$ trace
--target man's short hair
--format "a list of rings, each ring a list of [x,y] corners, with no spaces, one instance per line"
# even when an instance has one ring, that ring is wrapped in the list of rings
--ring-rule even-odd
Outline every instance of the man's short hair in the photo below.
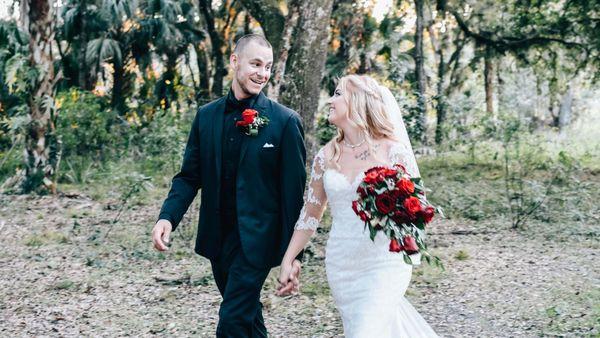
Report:
[[[260,45],[272,49],[272,47],[268,40],[263,36],[259,34],[247,34],[238,39],[235,46],[233,53],[238,55],[242,53],[248,45],[252,42],[258,43]]]

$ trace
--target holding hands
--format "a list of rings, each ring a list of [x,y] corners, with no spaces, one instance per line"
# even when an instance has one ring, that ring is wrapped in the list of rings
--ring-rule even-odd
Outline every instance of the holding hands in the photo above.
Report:
[[[299,291],[300,284],[299,283],[299,279],[301,268],[301,264],[299,260],[288,261],[284,260],[281,265],[279,279],[278,277],[279,285],[277,288],[276,295],[281,297],[296,293]]]

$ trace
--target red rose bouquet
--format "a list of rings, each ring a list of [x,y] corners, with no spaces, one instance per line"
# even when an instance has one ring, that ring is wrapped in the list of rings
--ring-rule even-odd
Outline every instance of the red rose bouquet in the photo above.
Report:
[[[378,231],[382,231],[390,240],[389,248],[390,252],[403,252],[405,263],[414,264],[409,256],[420,252],[425,260],[431,264],[431,257],[428,253],[424,240],[425,236],[425,226],[433,219],[436,209],[425,198],[425,191],[420,178],[411,178],[402,165],[396,164],[392,168],[384,167],[375,167],[365,171],[365,176],[357,190],[359,198],[352,203],[353,210],[361,219],[369,230],[371,240],[374,240]],[[433,257],[435,264],[441,266],[439,258]]]

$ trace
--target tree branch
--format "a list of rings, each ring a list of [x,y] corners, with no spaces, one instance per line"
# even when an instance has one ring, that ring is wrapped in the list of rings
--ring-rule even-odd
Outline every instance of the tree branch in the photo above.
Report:
[[[585,50],[585,48],[582,44],[565,40],[560,38],[542,36],[524,37],[511,37],[509,36],[496,39],[491,38],[492,33],[484,31],[476,32],[469,28],[466,22],[462,18],[460,13],[455,10],[450,10],[450,12],[454,17],[458,25],[465,34],[467,36],[474,39],[477,43],[491,46],[499,52],[509,51],[513,51],[521,49],[526,49],[532,46],[543,46],[554,42],[559,43],[569,48],[580,48]]]

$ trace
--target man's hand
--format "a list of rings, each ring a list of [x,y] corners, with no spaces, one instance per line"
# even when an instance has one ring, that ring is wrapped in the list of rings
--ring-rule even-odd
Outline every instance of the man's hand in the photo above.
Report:
[[[164,219],[160,219],[155,225],[152,232],[152,240],[155,248],[159,251],[167,251],[168,249],[167,245],[169,241],[170,234],[172,230],[172,225],[170,221]]]
[[[301,264],[299,260],[294,260],[291,264],[283,262],[281,266],[281,270],[279,280],[280,285],[278,287],[276,293],[277,296],[285,296],[289,295],[293,293],[299,292],[300,285],[299,280],[301,269]]]

